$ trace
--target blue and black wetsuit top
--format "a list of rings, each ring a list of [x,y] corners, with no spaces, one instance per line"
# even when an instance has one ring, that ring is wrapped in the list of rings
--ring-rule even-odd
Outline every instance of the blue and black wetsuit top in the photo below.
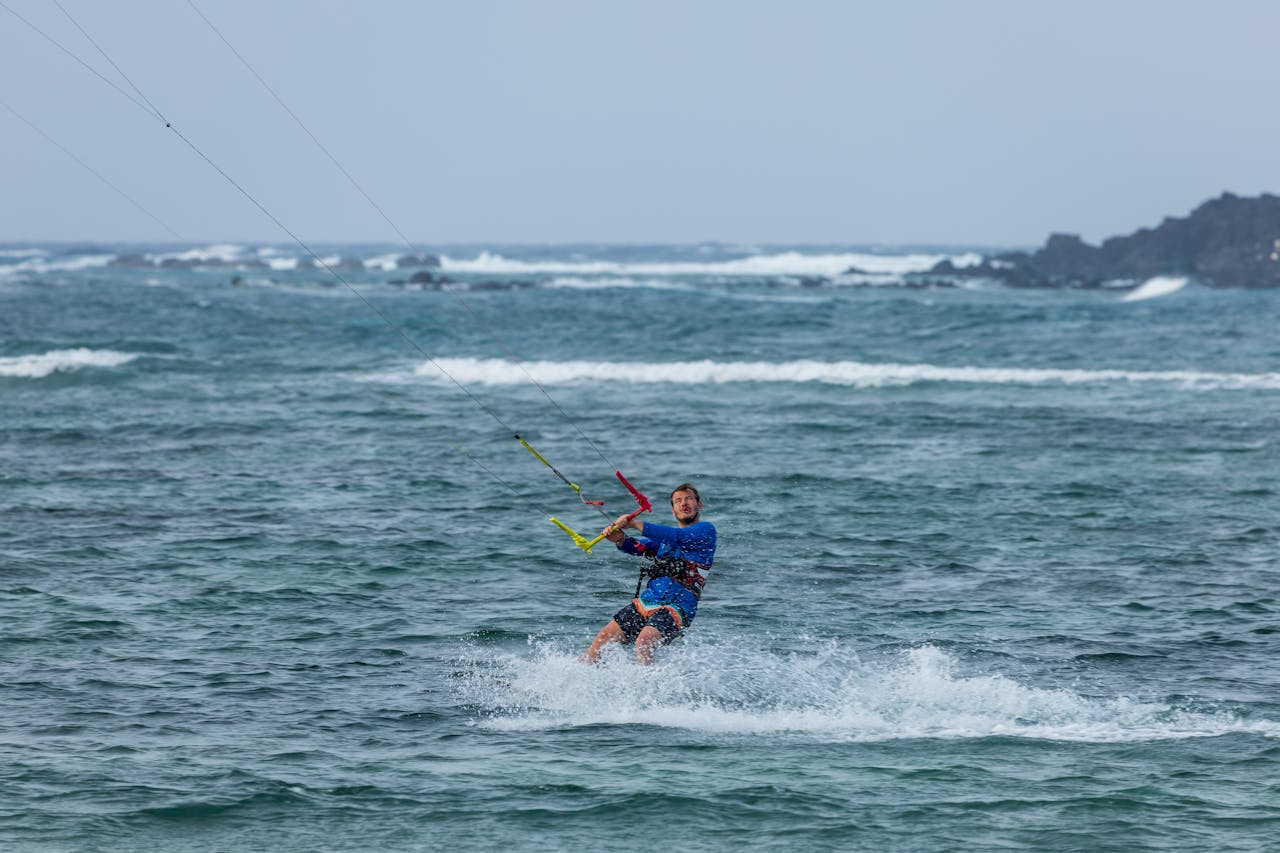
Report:
[[[646,618],[661,607],[670,610],[679,627],[687,626],[695,617],[700,596],[713,562],[716,545],[716,531],[712,522],[700,521],[684,528],[667,526],[645,521],[640,539],[625,538],[616,546],[625,553],[646,558],[653,562],[645,571],[650,580],[633,603],[638,611]]]

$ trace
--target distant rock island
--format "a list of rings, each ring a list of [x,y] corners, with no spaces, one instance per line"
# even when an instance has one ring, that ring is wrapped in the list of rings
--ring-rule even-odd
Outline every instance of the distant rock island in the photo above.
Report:
[[[927,272],[916,274],[921,283],[953,284],[963,279],[988,279],[1019,287],[1066,288],[1132,287],[1156,276],[1186,277],[1206,286],[1229,288],[1280,288],[1280,196],[1265,194],[1252,199],[1226,193],[1200,205],[1185,218],[1167,217],[1160,225],[1106,240],[1099,246],[1092,246],[1073,234],[1051,234],[1044,247],[1032,253],[1012,252],[985,257],[979,265],[960,268],[945,260]]]

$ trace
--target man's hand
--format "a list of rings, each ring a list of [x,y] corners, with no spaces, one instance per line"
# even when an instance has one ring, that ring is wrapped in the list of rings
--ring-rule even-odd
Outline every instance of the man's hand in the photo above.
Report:
[[[620,543],[624,537],[623,529],[627,527],[632,527],[637,529],[641,529],[634,518],[624,515],[616,519],[615,522],[605,529],[602,533],[608,540],[616,544]]]

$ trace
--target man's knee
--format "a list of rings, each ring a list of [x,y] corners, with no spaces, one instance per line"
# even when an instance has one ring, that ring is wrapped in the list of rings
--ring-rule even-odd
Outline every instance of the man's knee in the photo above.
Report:
[[[623,632],[616,621],[612,620],[598,632],[596,639],[596,643],[602,643],[619,642],[623,640]]]

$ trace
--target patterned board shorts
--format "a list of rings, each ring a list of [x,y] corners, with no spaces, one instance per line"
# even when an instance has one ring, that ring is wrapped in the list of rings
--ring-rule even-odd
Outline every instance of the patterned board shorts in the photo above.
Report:
[[[613,617],[621,629],[627,644],[634,644],[641,630],[647,626],[652,626],[660,632],[663,644],[669,643],[677,637],[683,628],[683,619],[676,608],[669,606],[647,607],[638,598],[617,612]]]

